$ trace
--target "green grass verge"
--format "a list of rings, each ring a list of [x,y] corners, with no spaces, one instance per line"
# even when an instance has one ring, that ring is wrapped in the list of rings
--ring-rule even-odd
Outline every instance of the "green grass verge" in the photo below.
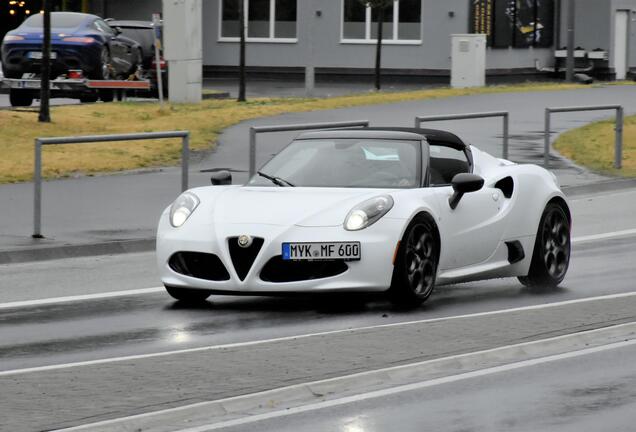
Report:
[[[622,169],[613,168],[615,144],[615,120],[613,119],[594,123],[563,133],[554,144],[555,148],[563,155],[574,161],[578,164],[601,173],[619,176],[630,177],[636,177],[636,116],[625,117],[623,136],[623,154]]]
[[[465,89],[437,88],[406,92],[377,92],[322,99],[289,98],[283,99],[254,99],[245,103],[238,103],[232,100],[207,100],[195,105],[166,104],[162,110],[157,104],[131,102],[54,107],[51,111],[53,122],[49,124],[37,123],[37,113],[30,111],[0,111],[0,180],[0,184],[27,181],[32,178],[34,138],[41,137],[123,133],[174,130],[189,130],[191,134],[191,146],[193,150],[210,150],[215,146],[218,135],[223,129],[245,120],[285,113],[332,109],[359,106],[482,94],[566,90],[586,88],[580,84],[526,83],[524,84]],[[180,144],[178,140],[151,141],[52,146],[43,152],[43,176],[48,179],[72,176],[172,165],[176,164],[180,155]]]

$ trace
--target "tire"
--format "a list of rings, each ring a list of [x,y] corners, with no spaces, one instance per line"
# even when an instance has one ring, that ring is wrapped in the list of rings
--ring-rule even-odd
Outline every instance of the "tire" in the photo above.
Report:
[[[80,102],[83,103],[94,103],[98,101],[98,99],[99,99],[97,94],[93,94],[89,95],[83,95],[79,97]]]
[[[34,98],[33,94],[31,92],[23,90],[11,89],[10,92],[10,102],[11,106],[16,107],[28,107],[32,105]]]
[[[439,238],[437,228],[431,217],[424,215],[417,215],[407,228],[399,247],[393,274],[391,286],[388,292],[391,302],[399,306],[414,307],[420,305],[430,296],[434,288],[439,260]]]
[[[167,286],[164,287],[170,296],[179,301],[191,303],[201,303],[205,301],[211,294],[209,291],[205,290],[185,288],[178,288]]]
[[[22,78],[23,74],[23,72],[19,71],[15,71],[5,70],[7,71],[3,71],[4,74],[4,78],[11,79],[18,79]]]
[[[114,91],[112,90],[106,89],[103,89],[99,90],[99,98],[101,101],[106,103],[111,102],[114,100]]]
[[[99,62],[98,67],[94,70],[90,76],[91,78],[99,80],[107,80],[112,79],[111,68],[110,64],[111,60],[109,51],[107,47],[103,47],[100,54]]]
[[[562,282],[568,270],[571,250],[570,229],[570,222],[565,211],[559,204],[549,203],[544,210],[539,224],[530,267],[528,275],[517,278],[524,285],[530,287],[555,288]]]

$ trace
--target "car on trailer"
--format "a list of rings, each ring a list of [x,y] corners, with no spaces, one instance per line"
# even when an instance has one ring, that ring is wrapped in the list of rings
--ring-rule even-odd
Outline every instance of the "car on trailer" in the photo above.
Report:
[[[161,78],[164,95],[168,95],[168,82],[167,63],[164,59],[161,38],[162,28],[157,29],[151,21],[122,20],[106,19],[106,22],[113,28],[121,32],[122,35],[139,43],[141,48],[143,57],[142,64],[143,69],[152,83],[153,93],[158,93],[158,87],[157,70],[159,70]],[[159,66],[157,69],[157,60],[155,50],[155,37],[158,30],[160,43],[159,56]]]
[[[521,165],[491,156],[448,132],[430,129],[389,127],[311,132],[303,133],[273,158],[244,185],[232,185],[229,172],[214,173],[213,185],[184,191],[161,215],[157,235],[157,261],[161,278],[169,294],[179,300],[202,301],[212,294],[269,294],[368,291],[385,292],[398,304],[416,305],[427,299],[437,285],[515,276],[528,286],[558,286],[569,268],[571,213],[554,174],[536,165]]]
[[[143,52],[139,43],[126,37],[111,27],[102,19],[96,15],[68,12],[52,12],[51,17],[51,79],[67,75],[71,71],[81,71],[82,76],[95,80],[126,79],[140,68],[143,60]],[[43,26],[43,14],[35,14],[28,18],[17,28],[7,33],[3,40],[1,48],[5,78],[12,79],[33,78],[41,73]],[[28,106],[38,94],[30,89],[11,88],[11,105],[18,106]],[[112,90],[104,90],[100,92],[85,92],[77,95],[81,101],[96,101],[99,95],[104,100],[112,100]]]

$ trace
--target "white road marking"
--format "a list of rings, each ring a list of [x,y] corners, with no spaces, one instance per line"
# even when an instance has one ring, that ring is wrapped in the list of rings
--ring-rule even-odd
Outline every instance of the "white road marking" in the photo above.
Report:
[[[624,230],[604,233],[584,236],[574,237],[571,241],[573,244],[578,243],[594,241],[615,238],[622,237],[626,237],[636,235],[636,229],[627,229],[629,230]]]
[[[201,407],[208,407],[212,404],[220,404],[243,400],[247,397],[267,399],[275,398],[275,394],[280,391],[298,389],[355,378],[389,373],[399,370],[447,361],[454,361],[481,354],[497,353],[510,348],[521,348],[563,340],[572,339],[573,333],[550,338],[510,345],[413,363],[395,366],[316,381],[301,383],[259,392],[217,400],[203,402],[107,420],[77,426],[62,430],[67,432],[91,429],[97,427],[101,428],[117,425],[123,422],[139,420]],[[295,407],[264,414],[255,415],[246,419],[238,419],[186,429],[178,432],[189,432],[210,430],[263,420],[268,418],[277,417],[303,408],[307,410],[324,408],[323,404],[328,403],[332,406],[364,400],[366,395],[389,391],[407,386],[418,386],[425,387],[496,372],[514,365],[529,366],[537,364],[614,348],[616,344],[636,343],[635,339],[570,352],[510,363],[505,365],[424,381],[412,384],[396,386],[394,387],[337,399],[309,404],[302,407]],[[624,329],[633,327],[635,323],[626,323],[613,326],[579,332],[574,335],[578,336],[606,332],[610,329]],[[386,394],[377,395],[365,398],[385,396]]]
[[[578,202],[589,201],[598,199],[602,199],[611,198],[616,196],[627,195],[635,194],[636,192],[634,189],[630,189],[630,190],[611,193],[605,193],[601,192],[595,193],[591,195],[573,199],[568,199],[569,202]]]
[[[0,377],[5,376],[39,372],[110,363],[159,357],[207,351],[259,345],[263,344],[303,339],[314,337],[378,329],[397,327],[453,320],[497,315],[521,311],[536,310],[574,304],[622,298],[636,297],[636,291],[592,297],[535,305],[491,311],[437,318],[360,327],[350,328],[275,338],[218,345],[198,347],[185,349],[117,357],[108,358],[28,368],[0,371]]]
[[[343,405],[397,394],[455,382],[467,379],[475,378],[556,361],[569,359],[610,350],[636,345],[636,340],[630,340],[592,348],[513,363],[504,365],[425,381],[341,398],[267,413],[190,428],[178,430],[178,432],[204,432],[243,425],[280,417],[284,417],[296,414],[339,406]]]
[[[91,294],[50,298],[4,303],[0,304],[0,310],[5,309],[25,307],[49,305],[55,304],[99,299],[112,298],[137,295],[151,294],[165,291],[165,288],[161,287],[154,287],[152,288],[138,289],[119,291],[108,292]]]

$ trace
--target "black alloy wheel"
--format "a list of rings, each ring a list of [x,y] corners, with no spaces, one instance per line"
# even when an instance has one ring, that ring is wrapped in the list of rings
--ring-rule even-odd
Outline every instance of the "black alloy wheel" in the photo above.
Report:
[[[559,285],[565,277],[569,266],[571,249],[570,230],[570,222],[563,208],[555,203],[550,203],[546,207],[541,218],[534,248],[529,274],[519,279],[525,286],[553,288]]]
[[[422,303],[430,296],[434,288],[439,258],[439,243],[435,225],[431,218],[426,216],[417,216],[411,223],[407,229],[398,251],[398,255],[395,264],[392,283],[389,293],[392,303],[403,306],[416,306]]]
[[[212,293],[206,290],[186,288],[178,288],[165,285],[165,288],[169,295],[176,299],[176,300],[188,303],[201,303],[205,301]]]

